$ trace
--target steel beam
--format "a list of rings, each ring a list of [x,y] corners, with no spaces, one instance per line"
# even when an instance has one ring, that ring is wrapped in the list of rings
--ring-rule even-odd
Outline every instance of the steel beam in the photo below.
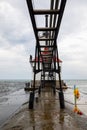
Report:
[[[59,32],[61,22],[63,15],[63,13],[65,8],[66,2],[68,0],[61,0],[60,11],[58,19],[57,26],[56,25],[57,29],[55,33],[55,43]]]
[[[45,48],[46,47],[50,48],[54,48],[54,45],[40,45],[40,48]]]
[[[42,51],[41,49],[41,52],[45,53],[45,52],[49,53],[53,51],[54,50],[50,50]]]
[[[57,17],[56,13],[54,16],[53,23],[53,27],[57,26],[56,25]],[[55,5],[55,10],[58,9],[59,4],[59,0],[56,0]],[[53,31],[52,33],[52,37],[54,37],[55,33]],[[58,16],[59,16],[59,15],[58,14]]]
[[[42,41],[54,41],[56,39],[52,38],[40,38],[37,40]]]
[[[38,41],[38,36],[36,27],[36,23],[35,18],[33,12],[32,0],[26,0],[29,12],[31,19],[32,25],[34,32],[36,40]],[[38,42],[37,41],[37,43],[38,43]]]
[[[59,14],[59,10],[55,9],[57,10],[36,10],[32,11],[34,12],[34,15],[39,15],[52,14]]]
[[[51,0],[50,10],[53,10],[54,4],[54,0]],[[50,24],[49,22],[50,26],[51,28],[52,26],[52,16],[54,15],[50,14]]]
[[[56,31],[56,28],[54,27],[48,28],[50,27],[45,27],[47,28],[37,28],[37,31]]]

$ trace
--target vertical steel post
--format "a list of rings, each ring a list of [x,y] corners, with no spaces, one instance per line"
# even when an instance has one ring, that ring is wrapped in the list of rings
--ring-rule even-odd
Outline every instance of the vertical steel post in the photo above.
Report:
[[[45,27],[48,27],[48,15],[45,15],[45,19],[46,17],[45,22]],[[48,31],[46,31],[45,34],[46,34],[46,38],[48,38]],[[46,46],[48,43],[48,41],[46,41]]]
[[[35,51],[35,56],[34,69],[34,74],[33,87],[33,92],[30,93],[29,105],[29,109],[33,109],[34,105],[34,101],[35,93],[35,85],[36,73],[36,62],[37,50],[37,46],[36,44]]]
[[[60,104],[60,108],[63,109],[65,108],[64,100],[64,96],[62,88],[61,78],[60,69],[59,62],[57,62],[58,64],[58,69],[59,73],[58,71],[59,81],[60,90],[59,93],[59,98]],[[57,43],[56,45],[57,55],[57,59],[59,59],[58,48],[57,47]]]

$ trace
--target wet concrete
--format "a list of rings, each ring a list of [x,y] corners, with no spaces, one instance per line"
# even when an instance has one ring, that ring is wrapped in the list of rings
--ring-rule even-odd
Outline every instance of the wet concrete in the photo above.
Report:
[[[33,110],[29,110],[28,108],[28,104],[23,106],[21,110],[17,113],[16,113],[14,117],[11,118],[8,122],[2,129],[3,130],[67,130],[65,129],[70,130],[83,130],[78,125],[72,116],[65,111],[67,110],[60,110],[58,95],[58,92],[55,97],[52,91],[52,89],[48,88],[47,89],[43,89],[43,90],[40,97],[39,98],[37,103],[36,100],[34,104],[34,108]]]

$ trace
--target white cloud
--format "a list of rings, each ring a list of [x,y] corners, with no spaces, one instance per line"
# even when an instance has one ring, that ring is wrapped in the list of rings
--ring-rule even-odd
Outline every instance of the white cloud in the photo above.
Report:
[[[73,33],[68,35],[62,40],[61,41],[59,44],[59,49],[60,57],[62,58],[63,62],[63,78],[70,78],[70,79],[72,78],[79,79],[77,78],[82,79],[80,78],[84,79],[85,78],[86,80],[87,76],[87,48],[86,50],[87,46],[87,36],[86,38],[87,31],[82,30],[82,31],[77,33]]]
[[[0,69],[2,73],[1,74],[3,75],[0,75],[1,80],[4,76],[4,78],[15,78],[13,79],[18,78],[21,78],[19,79],[26,77],[26,74],[28,78],[29,76],[28,72],[29,73],[31,72],[29,68],[30,68],[30,65],[28,61],[28,57],[25,52],[25,47],[22,45],[17,45],[15,46],[11,46],[7,49],[1,49],[0,52]],[[7,75],[8,73],[8,77]],[[12,77],[11,76],[12,74]],[[19,76],[20,74],[20,77]]]
[[[22,7],[21,9],[23,2],[23,0],[21,5],[17,6],[19,5],[17,4],[22,2],[20,0],[16,1],[8,0],[9,1],[3,0],[1,0],[0,3],[0,19],[1,17],[0,24],[0,73],[1,71],[0,76],[1,79],[14,78],[14,79],[19,78],[29,78],[30,70],[30,66],[28,60],[29,53],[26,52],[29,42],[29,34],[32,35],[31,30],[32,32],[31,25],[29,22],[29,19],[27,15],[24,15],[24,14],[23,10],[25,9],[24,7],[22,11]],[[25,11],[27,12],[26,9]]]
[[[87,45],[87,13],[86,15],[87,9],[87,2],[84,0],[83,1],[79,0],[68,0],[66,6],[65,11],[62,22],[60,29],[59,38],[58,36],[59,52],[60,56],[63,61],[63,72],[62,77],[66,79],[72,78],[76,79],[80,78],[85,79],[83,78],[87,79],[87,57],[87,49],[86,51]]]
[[[23,15],[23,13],[19,10],[21,9],[16,8],[12,5],[6,1],[2,1],[1,3],[0,1],[0,18],[1,16],[0,25],[0,34],[4,35],[4,38],[5,36],[10,43],[11,41],[11,44],[19,42],[21,43],[24,42],[25,39],[25,43],[28,39],[28,37],[31,32],[31,26],[29,24],[27,17]]]

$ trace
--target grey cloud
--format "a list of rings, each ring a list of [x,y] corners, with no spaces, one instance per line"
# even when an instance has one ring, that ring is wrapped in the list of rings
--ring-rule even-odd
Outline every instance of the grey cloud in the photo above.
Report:
[[[9,78],[11,78],[10,74],[11,75],[16,75],[11,77],[13,77],[13,78],[17,77],[18,78],[25,78],[20,75],[25,75],[25,77],[31,77],[30,68],[30,66],[28,62],[28,56],[32,53],[34,57],[35,43],[35,38],[33,32],[31,23],[26,3],[26,0],[0,0],[0,51],[4,50],[1,54],[0,61],[3,66],[3,68],[0,67],[0,71],[3,76],[1,77],[6,78],[9,74]],[[87,1],[85,0],[67,0],[67,2],[59,33],[58,42],[60,59],[63,60],[63,70],[62,74],[63,78],[82,78],[82,77],[86,78],[87,76],[87,70],[86,72],[87,64],[87,51],[86,53],[87,44],[86,46],[87,40],[87,13],[86,15],[87,9]],[[41,2],[42,6],[38,3],[33,6],[35,6],[43,8],[43,4],[46,9],[47,7],[46,2],[45,0],[43,1],[39,0],[37,1]],[[4,64],[8,64],[9,69],[5,68]],[[15,67],[11,63],[10,60],[12,60],[15,66]],[[37,24],[41,25],[42,20]],[[14,67],[14,71],[10,68]],[[6,54],[8,54],[8,57],[6,57]],[[85,68],[83,70],[83,72],[81,68]],[[5,51],[8,50],[8,53]],[[19,60],[19,64],[17,64],[18,62]],[[22,67],[19,66],[23,65],[22,66]],[[7,75],[6,77],[4,76]]]
[[[2,7],[0,11],[0,15],[1,19],[0,24],[0,34],[4,36],[9,42],[9,43],[13,44],[17,42],[18,43],[22,42],[22,43],[27,41],[29,36],[29,33],[30,35],[32,29],[31,28],[31,24],[29,24],[29,22],[27,18],[28,17],[26,17],[21,13],[20,9],[18,9],[14,7],[9,3],[4,1],[3,3],[2,1],[0,6]]]

